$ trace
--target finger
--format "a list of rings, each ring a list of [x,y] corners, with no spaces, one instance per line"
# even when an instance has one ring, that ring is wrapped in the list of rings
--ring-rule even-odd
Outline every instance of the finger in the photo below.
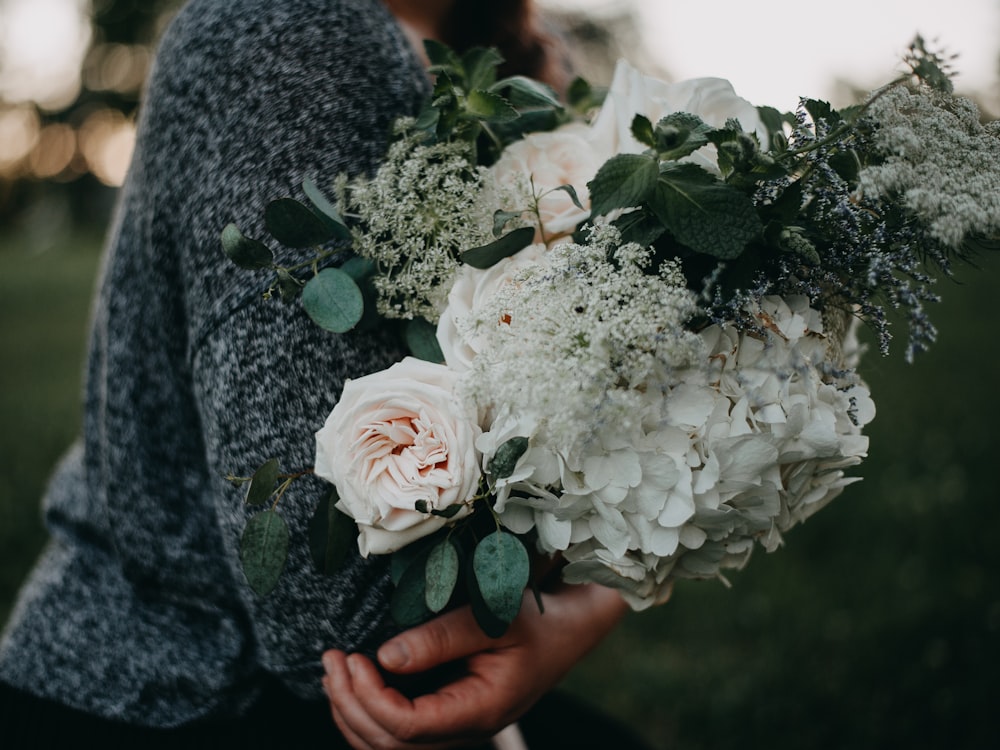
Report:
[[[374,665],[368,659],[359,659],[356,663],[353,656],[347,659],[352,669],[352,683],[358,700],[364,707],[369,717],[389,735],[409,745],[419,746],[427,743],[435,747],[462,745],[486,740],[505,724],[494,715],[509,716],[505,708],[515,700],[502,691],[493,690],[487,681],[476,675],[467,676],[444,686],[436,692],[418,697],[411,701],[393,689],[384,687],[384,682]],[[504,709],[502,713],[490,707],[497,705]]]
[[[369,715],[362,700],[357,696],[351,667],[351,659],[365,659],[361,656],[349,657],[341,651],[330,651],[323,655],[323,663],[327,672],[331,712],[338,727],[351,745],[359,750],[369,750],[376,747],[389,747],[388,735],[385,729]]]
[[[403,632],[385,643],[379,650],[377,655],[379,663],[389,671],[406,674],[425,671],[437,666],[480,652],[502,647],[503,641],[487,637],[476,622],[470,607],[463,607],[433,619],[426,623]]]

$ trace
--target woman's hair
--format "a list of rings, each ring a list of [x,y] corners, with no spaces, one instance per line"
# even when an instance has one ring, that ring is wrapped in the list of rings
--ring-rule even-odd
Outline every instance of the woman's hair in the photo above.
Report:
[[[446,24],[444,41],[459,52],[475,47],[496,47],[506,61],[500,68],[500,75],[524,75],[545,81],[559,91],[564,88],[568,74],[565,58],[554,35],[544,29],[531,0],[456,0]]]

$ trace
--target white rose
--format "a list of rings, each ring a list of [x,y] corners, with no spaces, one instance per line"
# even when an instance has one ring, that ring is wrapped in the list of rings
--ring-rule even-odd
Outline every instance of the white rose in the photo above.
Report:
[[[317,447],[315,473],[336,485],[340,498],[337,507],[355,520],[360,529],[359,548],[362,555],[391,553],[449,523],[448,519],[415,509],[419,501],[426,503],[427,510],[440,510],[470,502],[476,493],[480,479],[479,458],[474,444],[480,433],[474,409],[463,405],[453,393],[458,376],[445,366],[409,357],[387,369],[346,383],[341,398],[316,436]],[[453,518],[465,516],[472,510],[467,504]]]
[[[477,269],[466,264],[460,267],[448,296],[447,306],[439,318],[436,335],[447,365],[456,371],[465,371],[469,369],[474,358],[481,350],[481,340],[472,327],[471,313],[513,279],[521,269],[543,260],[546,250],[544,245],[536,244],[528,247],[513,256],[503,259],[488,269]]]
[[[580,123],[571,123],[550,132],[531,133],[507,147],[492,169],[498,183],[508,188],[520,203],[505,207],[511,210],[530,209],[533,203],[532,188],[539,197],[538,205],[543,234],[550,239],[572,233],[580,222],[588,217],[590,201],[587,184],[594,176],[603,162],[614,153],[596,152],[587,139],[590,129]],[[572,185],[583,208],[578,207],[566,190],[556,190],[563,185]]]
[[[719,78],[697,78],[674,83],[669,83],[644,75],[624,61],[619,61],[605,101],[592,126],[590,140],[597,151],[612,154],[643,152],[646,147],[635,139],[631,132],[632,121],[637,114],[645,115],[654,125],[665,116],[677,112],[686,112],[696,115],[713,127],[722,127],[729,118],[738,119],[744,132],[756,132],[762,144],[767,144],[768,133],[754,105],[736,94],[730,82]],[[709,144],[685,159],[718,173],[715,147]]]

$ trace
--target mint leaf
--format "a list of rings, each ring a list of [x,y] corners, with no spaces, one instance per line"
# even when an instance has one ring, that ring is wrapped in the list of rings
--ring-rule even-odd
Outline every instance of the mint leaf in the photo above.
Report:
[[[519,115],[517,111],[506,99],[499,95],[483,89],[474,89],[468,93],[465,103],[465,113],[473,118],[493,122],[507,122],[518,119]]]
[[[762,234],[762,226],[752,201],[742,193],[722,182],[696,165],[682,164],[664,169],[660,175],[650,207],[675,239],[696,252],[703,253],[725,260],[738,257],[749,242]]]
[[[659,121],[654,128],[655,138],[655,145],[660,159],[664,161],[681,159],[689,155],[709,142],[708,135],[713,129],[697,116],[686,112],[677,112],[666,116]]]
[[[611,158],[603,165],[588,186],[591,197],[591,216],[602,216],[614,209],[638,206],[646,202],[656,187],[658,172],[658,162],[649,155],[622,154]]]

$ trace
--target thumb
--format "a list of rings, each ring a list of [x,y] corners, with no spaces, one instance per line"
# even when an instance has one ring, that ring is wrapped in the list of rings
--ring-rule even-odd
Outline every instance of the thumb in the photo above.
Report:
[[[426,671],[440,665],[498,646],[500,642],[485,635],[475,620],[470,607],[466,606],[435,618],[421,625],[405,631],[384,643],[377,653],[379,664],[387,670],[402,674]]]

